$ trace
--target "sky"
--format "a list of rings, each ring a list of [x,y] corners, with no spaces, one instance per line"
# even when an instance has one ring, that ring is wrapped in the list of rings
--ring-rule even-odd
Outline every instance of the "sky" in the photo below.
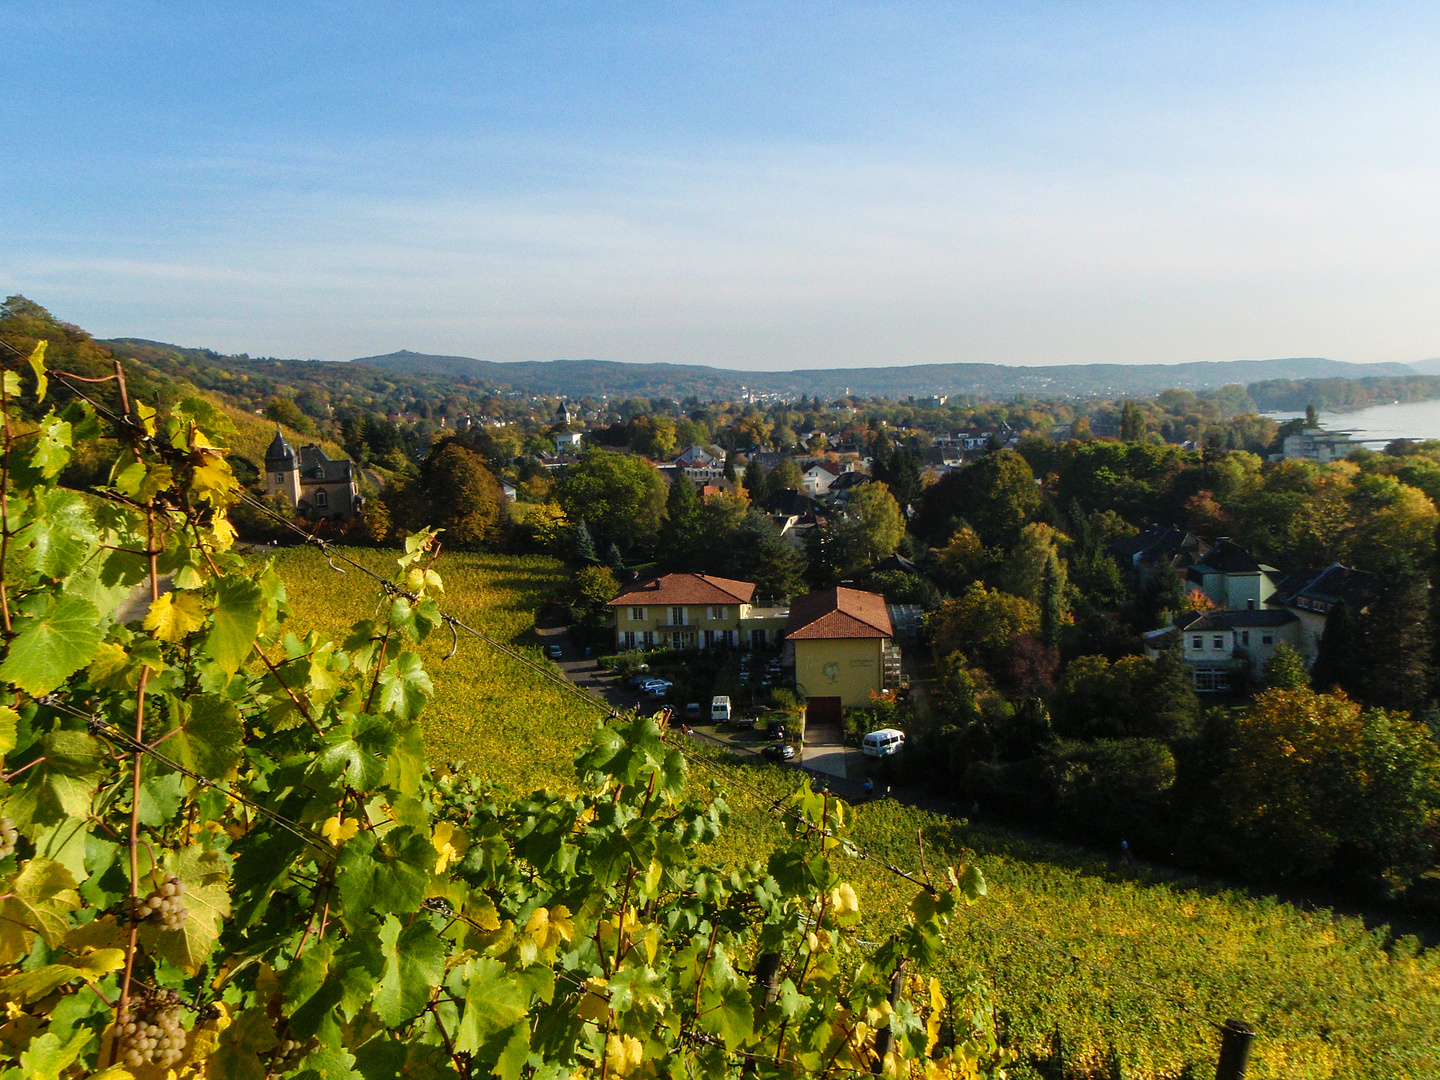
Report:
[[[21,293],[100,336],[135,336],[230,352],[337,360],[403,349],[504,361],[591,358],[762,369],[962,362],[1024,364],[1176,362],[1290,356],[1410,362],[1440,353],[1440,6],[1367,3],[717,4],[25,3],[0,0],[0,146],[0,294]]]

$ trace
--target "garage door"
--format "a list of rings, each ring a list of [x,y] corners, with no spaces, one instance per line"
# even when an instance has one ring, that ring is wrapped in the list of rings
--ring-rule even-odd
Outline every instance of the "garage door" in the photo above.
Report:
[[[813,697],[808,699],[807,705],[806,718],[807,727],[822,724],[838,724],[841,719],[842,710],[840,697]]]

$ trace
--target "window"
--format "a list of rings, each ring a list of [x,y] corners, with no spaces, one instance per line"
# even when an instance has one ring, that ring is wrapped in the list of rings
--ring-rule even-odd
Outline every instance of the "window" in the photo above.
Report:
[[[328,507],[328,494],[325,489],[321,488],[316,490],[315,495],[315,503],[317,507],[322,508]]]
[[[1212,637],[1212,648],[1216,650],[1223,650],[1224,646],[1224,638],[1220,635],[1216,635]]]
[[[626,631],[623,635],[623,643],[627,649],[634,649],[636,642],[636,636],[634,631]]]
[[[727,610],[725,606],[709,607],[708,616],[712,621],[722,621],[726,619],[726,614]]]
[[[1273,634],[1264,634],[1262,637],[1262,645],[1273,645]]]
[[[1248,647],[1250,643],[1250,638],[1249,631],[1247,630],[1241,632],[1241,644]]]
[[[1196,650],[1203,650],[1203,638],[1199,636],[1192,637],[1192,648]]]
[[[682,606],[675,606],[670,609],[670,623],[674,626],[682,626],[686,624],[686,609]]]
[[[1254,599],[1247,599],[1247,610],[1254,610],[1256,606],[1256,603]]]
[[[1195,688],[1197,692],[1215,692],[1228,690],[1229,686],[1228,674],[1225,670],[1199,669],[1194,672]]]
[[[642,641],[643,647],[647,649],[653,646],[655,637],[654,632],[648,630],[643,632],[642,637]]]
[[[629,617],[631,622],[643,622],[646,617],[646,609],[643,607],[631,607],[629,611]]]

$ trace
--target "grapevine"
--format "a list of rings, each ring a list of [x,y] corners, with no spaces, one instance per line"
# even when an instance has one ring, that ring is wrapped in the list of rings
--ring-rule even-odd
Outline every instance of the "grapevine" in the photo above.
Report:
[[[1000,1076],[1006,1061],[986,1002],[956,1024],[937,981],[899,981],[924,971],[959,905],[973,903],[984,887],[973,868],[957,867],[919,892],[902,927],[878,946],[866,940],[854,891],[843,879],[850,813],[843,803],[803,786],[782,804],[790,838],[753,866],[708,867],[702,857],[729,820],[722,790],[692,790],[686,761],[653,718],[614,718],[579,749],[569,789],[498,801],[481,773],[429,768],[418,722],[434,690],[416,648],[441,625],[440,537],[427,530],[407,538],[390,583],[342,642],[291,632],[286,587],[272,566],[238,557],[226,512],[239,490],[225,457],[226,421],[208,401],[188,398],[163,415],[127,397],[122,369],[109,379],[120,407],[97,405],[63,373],[46,371],[42,349],[0,383],[6,452],[0,463],[0,619],[5,628],[0,707],[0,844],[0,994],[10,1011],[0,1061],[27,1069],[42,1056],[51,1075],[159,1068],[181,1078],[245,1076],[635,1076],[663,1070],[737,1076],[756,1065],[787,1075],[847,1076],[857,1070]],[[109,447],[110,474],[82,494],[61,483],[78,439]],[[33,420],[56,383],[73,399]],[[770,975],[752,986],[757,955]]]

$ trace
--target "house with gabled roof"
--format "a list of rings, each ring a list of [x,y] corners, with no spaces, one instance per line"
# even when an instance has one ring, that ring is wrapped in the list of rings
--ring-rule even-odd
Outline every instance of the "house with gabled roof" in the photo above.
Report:
[[[359,512],[362,502],[353,463],[347,459],[330,459],[318,445],[305,445],[297,453],[284,437],[277,423],[274,439],[265,454],[265,489],[267,495],[283,498],[301,514],[313,520],[344,520]]]
[[[1185,613],[1171,626],[1145,635],[1146,655],[1157,658],[1160,650],[1170,645],[1172,635],[1178,635],[1183,657],[1192,670],[1197,693],[1226,692],[1261,680],[1266,665],[1282,642],[1302,653],[1302,626],[1297,616],[1287,610],[1270,608]]]
[[[793,661],[797,688],[807,696],[807,723],[838,721],[842,709],[869,703],[871,694],[885,689],[887,668],[898,675],[899,654],[894,645],[895,629],[886,600],[879,594],[839,587],[810,593],[793,601],[785,630],[786,660]]]
[[[681,649],[706,649],[716,647],[763,647],[777,642],[785,624],[786,611],[760,607],[754,603],[756,586],[752,583],[697,573],[672,573],[631,583],[607,605],[616,612],[616,643],[619,650],[644,649],[660,646]]]
[[[1219,607],[1228,610],[1256,610],[1262,608],[1274,593],[1283,575],[1274,567],[1259,563],[1246,549],[1226,538],[1219,538],[1207,552],[1186,571],[1187,580]]]
[[[1366,611],[1379,590],[1381,582],[1376,575],[1334,563],[1322,569],[1305,569],[1283,577],[1267,603],[1272,609],[1285,610],[1297,618],[1301,627],[1300,639],[1297,647],[1308,663],[1313,663],[1330,614],[1342,603],[1359,615]]]

